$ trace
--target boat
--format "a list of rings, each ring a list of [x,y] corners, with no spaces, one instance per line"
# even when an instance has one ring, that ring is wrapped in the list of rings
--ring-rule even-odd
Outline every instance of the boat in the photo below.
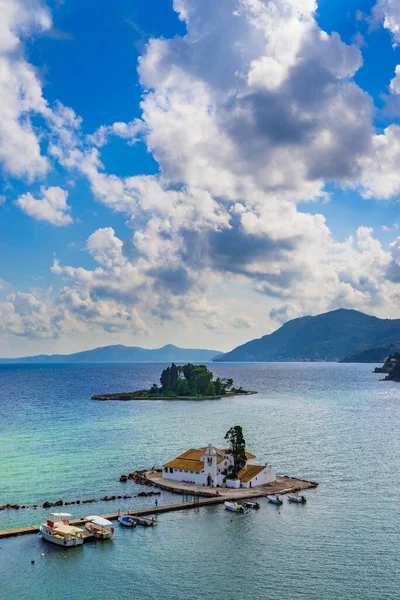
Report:
[[[60,546],[66,547],[75,547],[83,544],[85,536],[85,532],[81,528],[70,525],[66,517],[73,516],[68,513],[51,513],[51,516],[61,519],[58,521],[48,518],[45,523],[42,523],[39,527],[39,531],[43,539]]]
[[[58,545],[65,547],[74,547],[82,545],[88,534],[81,528],[70,525],[68,518],[72,516],[70,513],[62,512],[50,513],[45,523],[42,523],[39,527],[39,531],[43,539]]]
[[[289,503],[306,503],[306,498],[304,495],[294,494],[290,494],[289,496],[288,494],[288,499]]]
[[[242,504],[244,507],[249,508],[256,509],[260,509],[260,503],[251,501],[243,501]]]
[[[281,505],[284,503],[278,495],[268,495],[267,498],[269,502],[277,505]]]
[[[244,512],[244,507],[236,502],[232,502],[226,501],[224,502],[225,508],[225,509],[234,512]]]
[[[132,517],[125,515],[127,516],[120,516],[118,519],[119,523],[122,525],[129,527],[136,527],[136,521]]]
[[[112,522],[100,516],[93,515],[85,518],[85,528],[89,533],[93,534],[95,538],[104,539],[109,539],[113,536],[114,530]]]

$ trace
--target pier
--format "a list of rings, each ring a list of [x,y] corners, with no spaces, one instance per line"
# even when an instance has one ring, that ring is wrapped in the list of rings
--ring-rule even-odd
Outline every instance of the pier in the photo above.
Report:
[[[203,497],[200,499],[198,491],[192,488],[200,486],[193,486],[177,487],[178,482],[173,482],[176,488],[168,487],[163,488],[182,494],[193,495],[193,501],[175,503],[162,506],[152,507],[133,510],[121,511],[100,515],[110,521],[117,520],[119,516],[129,515],[136,519],[139,525],[147,526],[151,524],[150,516],[174,511],[185,510],[213,505],[223,504],[226,500],[233,501],[238,501],[252,498],[265,497],[271,494],[278,494],[282,495],[307,489],[316,488],[318,484],[316,482],[286,477],[278,477],[276,482],[255,488],[248,488],[232,489],[224,488],[218,491],[220,493],[213,492],[211,497]],[[0,531],[0,539],[20,536],[39,532],[39,526],[28,526],[24,527]],[[70,520],[70,525],[81,526],[86,522],[84,518]]]

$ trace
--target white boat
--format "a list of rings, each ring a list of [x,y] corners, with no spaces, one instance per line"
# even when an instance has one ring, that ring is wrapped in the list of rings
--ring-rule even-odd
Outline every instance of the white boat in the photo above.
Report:
[[[269,502],[277,505],[281,505],[284,503],[278,495],[268,495],[267,498]]]
[[[226,501],[224,503],[225,509],[234,512],[244,512],[244,507],[236,502],[232,502]]]
[[[289,503],[306,503],[306,498],[304,495],[294,494],[290,494],[289,496],[288,494],[288,499]]]
[[[85,529],[95,537],[101,539],[109,539],[113,536],[114,530],[112,522],[100,516],[93,515],[85,518]]]
[[[65,547],[74,547],[82,545],[84,541],[83,530],[77,527],[62,524],[58,524],[53,526],[48,524],[49,520],[45,523],[44,523],[39,526],[39,530],[42,536],[42,538],[57,545]]]
[[[247,507],[245,508],[259,509],[260,507],[260,503],[251,501],[243,501],[243,506]]]
[[[120,516],[118,519],[119,523],[122,525],[129,527],[136,527],[136,520],[131,517],[127,515],[125,516]]]
[[[50,513],[49,518],[39,526],[39,531],[42,536],[42,538],[57,545],[65,547],[75,547],[83,544],[86,534],[84,530],[78,527],[72,526],[69,523],[68,517],[73,516],[69,513],[59,512]]]

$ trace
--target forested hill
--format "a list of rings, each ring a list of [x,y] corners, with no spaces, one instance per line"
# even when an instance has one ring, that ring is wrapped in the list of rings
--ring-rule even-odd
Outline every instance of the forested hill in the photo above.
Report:
[[[381,319],[353,310],[340,309],[316,316],[307,316],[289,321],[273,333],[248,342],[221,356],[213,359],[217,361],[273,361],[338,360],[374,348],[388,347],[400,341],[400,319]]]
[[[198,349],[190,349],[180,348],[170,344],[157,349],[146,349],[139,347],[132,347],[121,345],[116,345],[101,347],[68,355],[55,354],[53,355],[42,355],[9,359],[4,359],[0,358],[0,363],[4,364],[17,363],[32,363],[36,364],[57,363],[96,363],[119,362],[184,362],[188,361],[195,362],[210,361],[220,353],[216,350]]]

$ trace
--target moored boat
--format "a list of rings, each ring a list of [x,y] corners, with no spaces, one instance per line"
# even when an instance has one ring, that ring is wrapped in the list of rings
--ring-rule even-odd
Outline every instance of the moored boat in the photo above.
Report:
[[[260,503],[251,501],[243,501],[242,503],[246,508],[259,509],[260,507]]]
[[[288,499],[289,503],[306,503],[306,498],[304,495],[294,494],[290,494],[289,496],[288,494]]]
[[[127,515],[125,516],[120,516],[118,519],[119,523],[127,527],[136,527],[136,520],[131,517]]]
[[[244,512],[244,507],[236,502],[232,502],[226,501],[224,503],[225,509],[234,512]]]
[[[55,513],[50,513],[49,518],[39,526],[39,531],[43,539],[58,545],[65,547],[75,547],[83,544],[84,540],[87,536],[86,532],[81,528],[69,525],[68,517],[73,516],[69,513],[63,512],[53,512]]]
[[[42,538],[54,544],[66,547],[74,547],[82,545],[84,541],[84,531],[80,528],[59,523],[55,525],[51,520],[47,520],[47,522],[40,525],[39,530]]]
[[[93,515],[85,518],[85,528],[89,533],[93,534],[95,538],[102,539],[109,539],[113,536],[114,528],[112,522],[100,516]]]
[[[267,498],[269,502],[278,505],[282,505],[283,503],[283,502],[280,497],[276,494],[274,495],[268,495]]]

